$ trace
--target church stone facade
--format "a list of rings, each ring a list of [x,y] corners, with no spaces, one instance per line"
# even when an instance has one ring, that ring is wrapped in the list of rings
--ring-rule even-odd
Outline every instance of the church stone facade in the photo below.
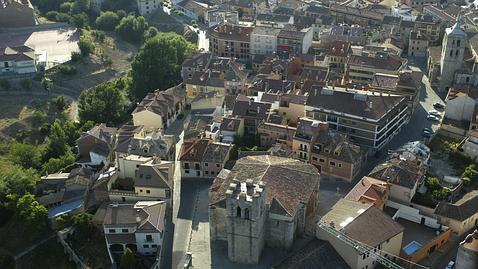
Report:
[[[318,202],[319,176],[318,170],[312,165],[304,163],[294,159],[271,156],[250,156],[238,160],[232,170],[223,170],[216,178],[210,190],[209,214],[210,222],[210,236],[212,241],[219,240],[227,241],[229,259],[234,262],[248,264],[258,264],[264,247],[276,247],[288,249],[292,246],[296,237],[307,233],[307,227],[312,227],[317,218]]]

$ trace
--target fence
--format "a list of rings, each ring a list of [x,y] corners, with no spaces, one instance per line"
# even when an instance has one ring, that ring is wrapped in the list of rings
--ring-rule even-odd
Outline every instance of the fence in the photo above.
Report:
[[[65,253],[69,255],[69,260],[73,262],[76,266],[77,269],[86,269],[88,268],[81,260],[78,256],[66,241],[67,236],[72,234],[74,232],[74,228],[70,227],[63,230],[57,232],[58,241],[63,247]]]

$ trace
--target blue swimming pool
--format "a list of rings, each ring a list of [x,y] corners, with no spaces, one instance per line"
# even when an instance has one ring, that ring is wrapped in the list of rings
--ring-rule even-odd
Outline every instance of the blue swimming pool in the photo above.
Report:
[[[415,241],[412,241],[403,248],[404,252],[408,255],[410,255],[414,253],[422,247],[423,246],[419,243]]]

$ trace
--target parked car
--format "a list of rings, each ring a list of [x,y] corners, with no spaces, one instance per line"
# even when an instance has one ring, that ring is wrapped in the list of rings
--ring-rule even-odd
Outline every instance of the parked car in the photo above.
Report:
[[[427,113],[430,115],[432,115],[437,117],[441,117],[441,115],[438,111],[434,110],[432,110]]]
[[[433,132],[427,131],[428,130],[423,130],[422,132],[422,136],[429,138],[430,137],[433,135]]]
[[[443,109],[446,107],[444,105],[438,102],[437,102],[433,104],[433,107],[437,109]]]
[[[435,121],[440,121],[440,118],[436,116],[429,114],[427,117],[428,120]]]
[[[454,268],[455,262],[454,261],[450,261],[445,268],[446,269],[450,269]]]

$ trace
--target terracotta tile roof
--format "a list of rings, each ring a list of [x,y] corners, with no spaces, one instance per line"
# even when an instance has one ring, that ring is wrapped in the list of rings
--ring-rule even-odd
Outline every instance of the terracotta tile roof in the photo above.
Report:
[[[344,198],[348,200],[363,202],[368,202],[373,203],[377,205],[380,205],[386,202],[385,199],[390,187],[390,184],[383,181],[368,177],[363,177],[354,187]]]
[[[137,229],[136,231],[164,231],[164,221],[167,204],[164,202],[152,202],[138,202],[135,204],[111,204],[107,206],[104,218],[103,225],[112,226],[136,225]]]
[[[143,100],[139,103],[133,113],[137,113],[146,110],[150,111],[154,113],[162,116],[166,116],[170,110],[173,110],[175,105],[181,101],[180,97],[174,94],[161,91],[155,91],[147,94]]]
[[[206,139],[196,139],[198,140],[189,141],[185,141],[182,146],[181,149],[181,153],[179,159],[180,161],[201,162],[209,144],[210,140]]]
[[[220,143],[214,142],[213,143],[209,143],[205,152],[202,160],[203,162],[214,163],[224,163],[229,155],[230,152],[232,148],[231,144]]]
[[[168,189],[172,189],[172,182],[170,182],[170,177],[169,173],[174,171],[169,171],[169,167],[173,166],[159,164],[149,163],[145,164],[141,164],[135,174],[134,185],[138,187],[150,187]]]
[[[443,201],[438,204],[436,208],[434,213],[437,215],[453,219],[460,221],[464,221],[474,215],[478,212],[478,191],[475,190],[466,194],[465,196],[453,204]]]
[[[382,69],[392,71],[399,71],[405,64],[405,60],[398,56],[391,54],[376,53],[375,56],[367,55],[351,55],[348,60],[348,64],[351,65],[370,68]]]
[[[319,181],[319,175],[317,169],[313,166],[297,160],[266,155],[260,156],[250,156],[239,159],[230,172],[226,175],[216,177],[210,191],[210,205],[220,206],[226,198],[226,191],[229,185],[235,178],[244,183],[248,179],[252,179],[256,185],[260,180],[266,183],[266,204],[271,205],[275,198],[274,207],[276,212],[281,211],[277,208],[282,207],[289,217],[295,215],[300,204],[307,204],[313,193],[317,190]]]
[[[232,115],[240,117],[252,118],[264,120],[267,118],[271,104],[267,103],[257,102],[250,99],[242,95],[238,95],[234,104]]]
[[[335,40],[329,44],[328,53],[328,55],[333,56],[342,57],[346,57],[351,52],[350,43],[345,41]]]
[[[382,180],[387,182],[405,187],[411,189],[416,185],[420,183],[421,180],[423,180],[425,174],[425,170],[421,167],[415,164],[410,161],[403,160],[398,158],[394,158],[389,160],[384,163],[377,165],[371,172],[368,176],[377,179]]]
[[[302,248],[292,253],[287,257],[276,265],[273,266],[274,269],[304,269],[308,268],[319,269],[350,269],[349,265],[343,259],[329,242],[315,238]]]
[[[381,210],[372,206],[365,211],[343,228],[343,232],[350,237],[367,245],[374,247],[386,241],[403,232],[404,230],[403,226],[396,222]]]
[[[363,94],[364,99],[357,98],[362,93],[355,93],[351,91],[347,91],[335,90],[318,85],[312,85],[310,89],[307,105],[319,109],[325,109],[333,111],[337,113],[343,113],[375,120],[379,120],[397,106],[405,101],[405,96],[384,95],[380,96],[368,94]],[[348,104],[345,106],[342,104]]]
[[[214,38],[221,39],[237,41],[248,43],[250,42],[250,37],[253,27],[241,26],[224,23],[222,23],[208,30],[209,35]]]

